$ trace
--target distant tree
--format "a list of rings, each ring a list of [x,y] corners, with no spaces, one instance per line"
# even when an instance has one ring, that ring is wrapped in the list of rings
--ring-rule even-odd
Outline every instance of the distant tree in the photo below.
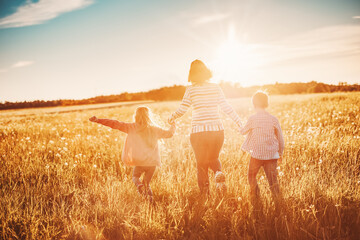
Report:
[[[0,102],[0,109],[12,109],[27,108],[42,107],[65,106],[100,103],[104,103],[128,101],[149,100],[160,101],[179,100],[183,97],[186,87],[181,85],[175,85],[168,87],[163,87],[158,89],[154,89],[146,92],[130,93],[126,92],[119,94],[97,96],[92,98],[77,100],[68,99],[47,101],[39,100],[29,102],[25,101],[21,102]],[[360,85],[358,84],[349,85],[345,82],[341,82],[337,85],[324,84],[313,81],[306,83],[278,83],[261,86],[253,86],[244,88],[240,84],[221,81],[220,85],[226,97],[236,98],[237,97],[247,97],[252,95],[256,91],[260,89],[267,89],[270,94],[290,94],[313,93],[344,91],[360,91]]]
[[[327,85],[323,83],[316,83],[316,84],[308,89],[308,92],[311,93],[317,93],[330,92],[330,87]]]

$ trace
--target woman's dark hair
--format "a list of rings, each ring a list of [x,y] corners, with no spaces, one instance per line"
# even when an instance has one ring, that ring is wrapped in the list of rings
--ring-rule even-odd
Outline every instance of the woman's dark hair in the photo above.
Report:
[[[207,67],[201,60],[196,60],[191,63],[188,79],[189,82],[194,83],[201,83],[208,82],[212,76],[212,73]]]

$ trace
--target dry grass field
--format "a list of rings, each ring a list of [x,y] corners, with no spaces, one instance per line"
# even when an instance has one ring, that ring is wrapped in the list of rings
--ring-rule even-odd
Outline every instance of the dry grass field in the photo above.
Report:
[[[284,133],[286,148],[279,172],[280,185],[284,196],[279,216],[275,212],[267,182],[262,170],[258,176],[264,208],[262,217],[255,219],[248,196],[247,165],[250,157],[239,149],[245,138],[236,132],[234,123],[224,115],[225,142],[221,155],[221,161],[227,177],[228,192],[224,197],[213,194],[209,200],[200,199],[197,185],[195,159],[189,142],[190,124],[190,112],[177,122],[177,134],[161,143],[162,167],[158,168],[152,182],[155,204],[151,204],[139,196],[131,180],[132,169],[123,165],[120,159],[125,134],[90,122],[88,118],[95,115],[101,118],[111,118],[130,122],[136,105],[98,109],[84,109],[80,111],[50,113],[29,110],[24,114],[0,114],[0,239],[7,239],[304,239],[360,239],[360,93],[335,93],[326,94],[279,96],[272,96],[269,111],[279,118]],[[165,127],[167,118],[178,106],[179,102],[147,103]],[[245,122],[251,112],[250,98],[229,101]],[[213,183],[210,190],[215,193]]]

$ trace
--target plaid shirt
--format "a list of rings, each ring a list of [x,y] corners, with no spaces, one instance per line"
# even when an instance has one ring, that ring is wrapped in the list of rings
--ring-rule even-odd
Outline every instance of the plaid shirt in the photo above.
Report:
[[[240,133],[247,136],[243,145],[242,144],[242,149],[250,153],[252,157],[257,159],[264,160],[277,159],[278,155],[282,156],[284,149],[284,141],[281,128],[278,119],[264,110],[259,110],[258,112],[250,117],[244,127],[240,129]]]

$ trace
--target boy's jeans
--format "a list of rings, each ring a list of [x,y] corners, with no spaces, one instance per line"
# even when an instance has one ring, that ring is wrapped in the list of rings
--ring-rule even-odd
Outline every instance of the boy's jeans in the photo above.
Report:
[[[219,153],[222,147],[224,140],[224,131],[208,131],[204,132],[194,133],[190,135],[190,141],[194,151],[197,163],[197,169],[198,183],[201,193],[209,193],[209,183],[208,168],[212,169],[214,172],[221,171],[221,165],[219,159]]]
[[[265,173],[276,205],[278,201],[277,201],[280,196],[280,192],[279,185],[277,179],[277,159],[267,160],[261,160],[251,157],[249,165],[248,174],[248,179],[250,186],[250,190],[251,198],[252,202],[257,202],[259,201],[259,197],[260,191],[257,183],[256,176],[260,168],[263,167]]]

